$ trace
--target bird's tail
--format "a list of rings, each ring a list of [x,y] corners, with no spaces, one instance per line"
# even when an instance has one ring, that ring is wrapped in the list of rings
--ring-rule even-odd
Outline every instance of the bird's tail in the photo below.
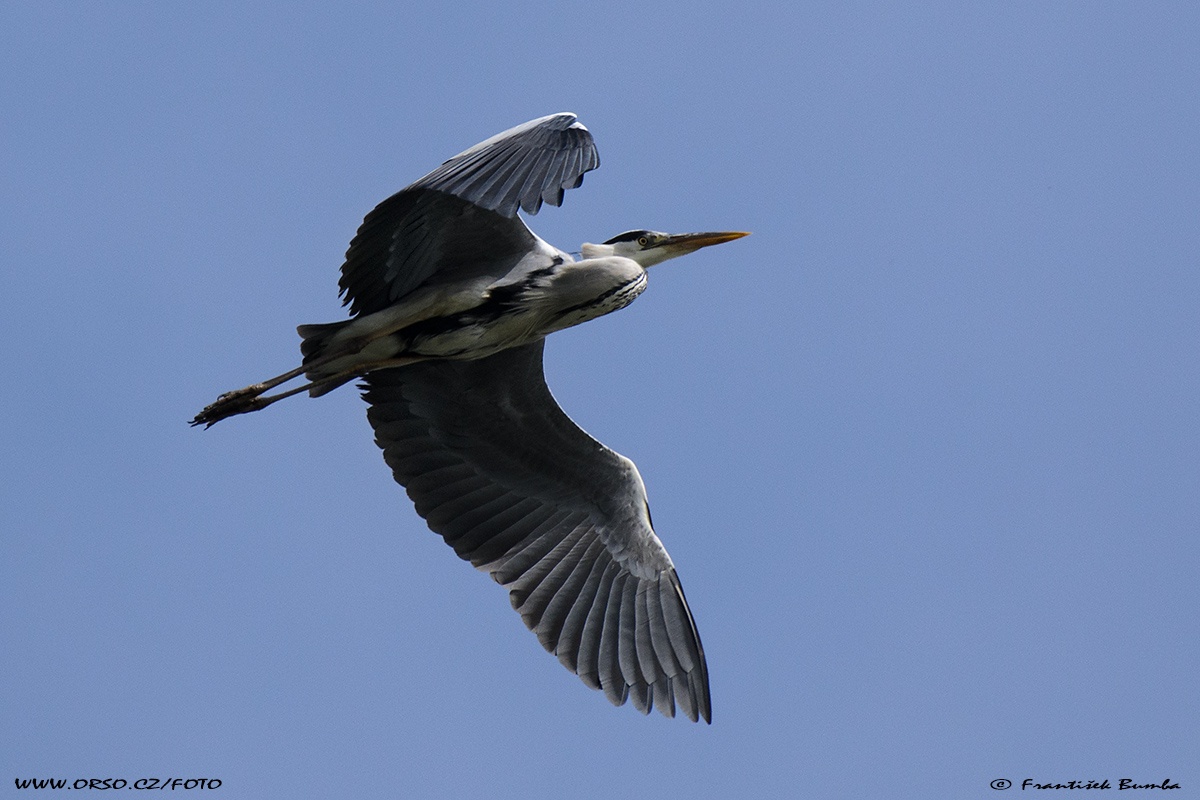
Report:
[[[302,339],[301,348],[304,366],[313,363],[314,367],[306,372],[306,377],[317,384],[309,389],[310,397],[319,397],[354,379],[353,375],[337,380],[329,380],[337,372],[329,369],[334,362],[319,364],[329,354],[328,349],[333,338],[353,320],[346,320],[341,322],[299,325],[296,330]]]

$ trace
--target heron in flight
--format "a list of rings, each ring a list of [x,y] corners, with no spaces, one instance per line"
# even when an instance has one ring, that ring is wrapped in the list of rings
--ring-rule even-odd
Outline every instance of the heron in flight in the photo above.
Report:
[[[424,519],[460,555],[508,589],[512,605],[548,651],[592,688],[602,690],[615,706],[630,700],[637,709],[711,720],[710,689],[703,647],[672,561],[652,528],[643,482],[634,464],[583,432],[558,406],[544,381],[542,359],[545,336],[625,307],[644,291],[649,266],[748,234],[739,232],[669,234],[647,230],[626,231],[600,244],[582,244],[579,261],[533,234],[517,213],[536,214],[544,202],[555,206],[600,163],[592,135],[568,112],[529,121],[473,146],[378,205],[365,219],[348,248],[339,283],[351,320],[299,326],[303,364],[280,376],[222,395],[191,422],[208,426],[232,415],[254,411],[303,390],[316,397],[361,377],[370,421],[386,461]],[[302,375],[307,383],[272,395],[269,391]]]

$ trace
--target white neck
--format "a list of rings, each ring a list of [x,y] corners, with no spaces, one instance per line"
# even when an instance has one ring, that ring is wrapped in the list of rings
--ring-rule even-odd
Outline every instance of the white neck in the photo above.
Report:
[[[613,245],[586,243],[582,243],[580,253],[582,258],[586,259],[593,258],[597,258],[615,255],[615,249]]]
[[[673,252],[667,248],[655,247],[644,249],[634,242],[622,242],[612,244],[601,244],[585,243],[581,245],[581,255],[583,259],[608,257],[615,256],[629,259],[639,264],[643,269],[683,254],[687,251]]]

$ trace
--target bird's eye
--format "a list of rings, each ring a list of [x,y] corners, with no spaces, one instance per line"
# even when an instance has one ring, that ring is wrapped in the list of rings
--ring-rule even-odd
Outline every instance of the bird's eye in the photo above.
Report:
[[[637,243],[642,247],[646,247],[649,243],[649,238],[646,236],[642,236],[637,239]]]

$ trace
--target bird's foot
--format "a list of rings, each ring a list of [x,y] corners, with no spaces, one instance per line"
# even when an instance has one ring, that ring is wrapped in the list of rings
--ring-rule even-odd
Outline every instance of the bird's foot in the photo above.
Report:
[[[203,425],[207,428],[221,420],[234,415],[255,411],[270,404],[269,400],[260,396],[269,387],[264,384],[260,383],[252,385],[220,395],[215,402],[205,407],[190,423],[193,426]]]

